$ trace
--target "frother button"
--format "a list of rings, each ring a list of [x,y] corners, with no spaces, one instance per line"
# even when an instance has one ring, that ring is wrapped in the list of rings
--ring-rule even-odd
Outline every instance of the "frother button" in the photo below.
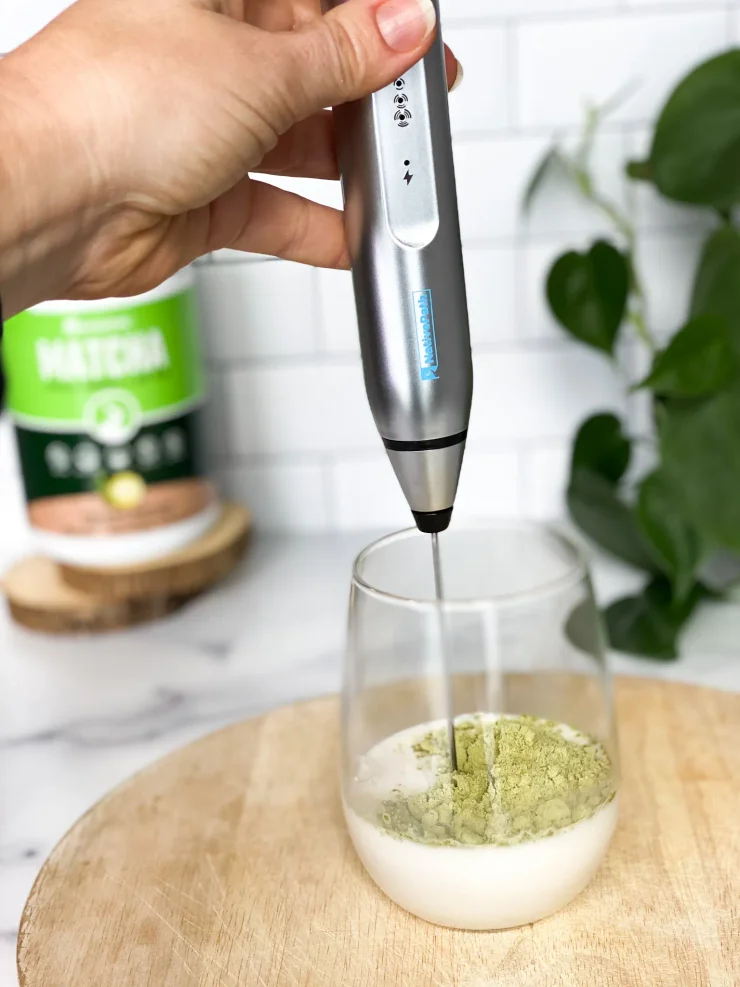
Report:
[[[437,233],[439,221],[425,69],[423,60],[372,98],[379,144],[383,200],[389,229],[395,239],[406,246],[420,248],[431,242]]]

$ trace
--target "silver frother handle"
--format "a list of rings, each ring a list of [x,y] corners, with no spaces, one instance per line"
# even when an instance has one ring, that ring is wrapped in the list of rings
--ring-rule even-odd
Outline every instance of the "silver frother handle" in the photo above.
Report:
[[[373,415],[399,481],[421,531],[442,531],[448,526],[460,473],[472,397],[472,370],[467,307],[452,150],[443,44],[440,31],[425,58],[378,94],[334,109],[345,209],[345,220],[352,265],[365,383]]]

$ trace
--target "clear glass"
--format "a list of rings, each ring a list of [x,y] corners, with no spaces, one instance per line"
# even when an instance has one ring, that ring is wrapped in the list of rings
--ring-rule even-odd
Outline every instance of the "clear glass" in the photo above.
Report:
[[[617,821],[619,777],[617,743],[601,625],[585,560],[578,546],[552,528],[533,524],[504,523],[457,527],[439,536],[444,602],[435,599],[430,537],[411,529],[385,538],[365,549],[356,560],[352,583],[342,716],[342,786],[345,815],[354,846],[371,877],[392,900],[419,917],[444,926],[471,929],[507,928],[535,921],[563,907],[587,885],[605,854]],[[459,772],[453,773],[446,730],[448,708],[454,717]]]

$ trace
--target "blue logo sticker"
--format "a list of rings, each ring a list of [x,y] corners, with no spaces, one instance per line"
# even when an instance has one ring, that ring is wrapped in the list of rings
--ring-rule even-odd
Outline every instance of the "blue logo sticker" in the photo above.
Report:
[[[422,380],[438,380],[438,360],[431,289],[421,291],[413,292],[414,313],[418,348],[420,361],[420,375]]]

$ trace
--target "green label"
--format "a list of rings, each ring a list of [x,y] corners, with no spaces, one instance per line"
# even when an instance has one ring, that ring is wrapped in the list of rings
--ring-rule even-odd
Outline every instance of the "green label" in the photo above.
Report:
[[[104,445],[117,445],[128,441],[144,426],[170,419],[202,403],[205,390],[199,350],[195,296],[191,289],[169,297],[142,304],[102,311],[54,312],[34,308],[9,319],[3,343],[4,366],[8,380],[7,406],[17,423],[42,432],[85,433]]]
[[[101,445],[84,433],[45,433],[16,426],[16,437],[25,485],[26,499],[30,502],[37,499],[99,490],[102,483],[117,472],[134,471],[150,486],[160,482],[206,475],[203,452],[201,411],[197,410],[166,422],[145,426],[133,441],[116,446]]]

